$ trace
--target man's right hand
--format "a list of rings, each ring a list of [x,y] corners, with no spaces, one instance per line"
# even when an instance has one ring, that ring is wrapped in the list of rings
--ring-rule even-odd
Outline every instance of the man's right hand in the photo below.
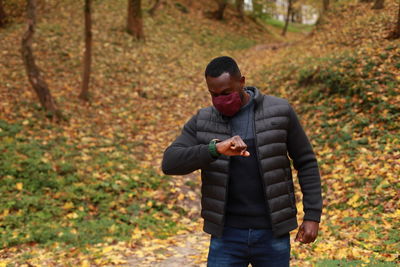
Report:
[[[230,156],[240,155],[245,157],[250,156],[250,153],[246,150],[247,146],[244,142],[239,135],[237,135],[223,141],[217,143],[216,146],[218,152],[225,155]]]

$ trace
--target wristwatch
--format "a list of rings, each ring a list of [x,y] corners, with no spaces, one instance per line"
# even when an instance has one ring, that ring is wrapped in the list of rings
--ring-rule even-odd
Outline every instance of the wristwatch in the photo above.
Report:
[[[221,155],[217,150],[216,145],[216,143],[221,142],[221,141],[222,140],[214,138],[216,139],[212,139],[209,144],[208,148],[210,152],[213,157],[217,157]]]

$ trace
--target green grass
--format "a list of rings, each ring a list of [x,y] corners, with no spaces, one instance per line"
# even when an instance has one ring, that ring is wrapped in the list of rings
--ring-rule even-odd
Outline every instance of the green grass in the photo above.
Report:
[[[380,262],[372,261],[369,263],[365,263],[362,261],[357,261],[337,260],[322,260],[317,262],[316,262],[315,266],[318,267],[340,267],[357,266],[361,266],[362,262],[363,263],[365,264],[362,266],[375,267],[384,267],[399,266],[395,263],[385,262]]]
[[[291,32],[301,33],[302,32],[310,32],[313,28],[314,26],[312,25],[295,23],[289,22],[287,30]],[[285,22],[274,18],[268,17],[264,17],[266,18],[261,18],[263,22],[274,27],[282,29],[284,28]]]
[[[30,135],[25,131],[29,124],[10,123],[0,120],[0,192],[1,196],[0,203],[0,248],[31,242],[47,245],[57,242],[67,246],[82,246],[111,240],[129,240],[133,229],[137,226],[142,229],[151,229],[160,237],[164,237],[165,233],[178,231],[176,223],[169,219],[171,211],[167,209],[165,202],[153,201],[152,208],[142,204],[151,199],[146,192],[158,189],[162,190],[167,187],[170,177],[158,175],[153,169],[142,169],[138,171],[138,166],[129,156],[133,148],[120,146],[113,142],[87,150],[68,143],[66,138],[54,138],[48,137],[46,142],[26,137]],[[160,219],[155,219],[154,214],[160,215]],[[105,148],[111,149],[106,151],[101,150]]]
[[[374,108],[375,112],[368,117],[358,116],[354,115],[355,122],[354,127],[361,128],[369,124],[372,120],[377,123],[381,122],[387,124],[386,128],[390,130],[394,130],[398,127],[395,122],[397,115],[400,111],[398,107],[388,102],[385,97],[395,96],[398,84],[395,72],[381,72],[379,67],[392,65],[391,68],[395,68],[394,61],[387,61],[388,55],[381,55],[380,60],[373,60],[367,55],[355,55],[352,53],[347,52],[340,55],[332,55],[328,57],[317,59],[310,63],[300,67],[298,71],[297,86],[300,96],[304,102],[317,102],[325,99],[329,101],[331,96],[341,97],[346,100],[345,109],[340,115],[340,109],[332,105],[326,105],[337,112],[339,117],[349,112],[353,112],[355,105],[365,110]],[[385,88],[385,95],[382,95],[382,88]],[[356,102],[351,100],[353,97],[359,100]]]

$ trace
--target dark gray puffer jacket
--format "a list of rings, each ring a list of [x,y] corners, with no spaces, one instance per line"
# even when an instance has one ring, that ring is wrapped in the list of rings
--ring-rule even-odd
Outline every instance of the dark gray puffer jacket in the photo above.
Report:
[[[303,195],[304,220],[308,220],[320,222],[322,210],[321,180],[317,161],[312,147],[304,131],[294,110],[287,100],[275,96],[262,94],[256,87],[246,87],[255,93],[254,98],[255,102],[253,123],[255,135],[256,148],[265,199],[269,208],[273,234],[276,238],[285,234],[298,227],[296,216],[297,212],[291,166],[289,156],[293,161],[293,166],[298,171],[297,175]],[[169,175],[184,175],[200,169],[202,182],[201,189],[201,215],[204,220],[203,231],[221,238],[224,227],[228,185],[230,156],[222,155],[216,158],[211,155],[208,149],[208,144],[213,137],[223,140],[232,137],[229,122],[229,118],[218,112],[214,106],[198,109],[197,113],[185,124],[179,137],[163,152],[162,171]]]

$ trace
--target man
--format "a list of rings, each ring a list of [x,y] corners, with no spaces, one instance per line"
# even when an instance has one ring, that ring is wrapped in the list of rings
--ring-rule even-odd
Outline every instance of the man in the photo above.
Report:
[[[162,163],[163,173],[171,175],[184,175],[201,168],[201,184],[201,215],[204,220],[203,230],[211,235],[207,266],[248,266],[249,262],[253,266],[289,266],[290,256],[290,231],[298,227],[296,201],[289,156],[291,158],[298,177],[303,195],[304,218],[294,241],[305,243],[313,242],[317,237],[322,208],[321,181],[317,161],[311,145],[292,106],[285,99],[269,95],[264,95],[255,87],[245,87],[245,78],[232,58],[224,56],[213,59],[207,66],[205,72],[206,83],[214,105],[199,109],[183,127],[181,135],[165,150]]]

